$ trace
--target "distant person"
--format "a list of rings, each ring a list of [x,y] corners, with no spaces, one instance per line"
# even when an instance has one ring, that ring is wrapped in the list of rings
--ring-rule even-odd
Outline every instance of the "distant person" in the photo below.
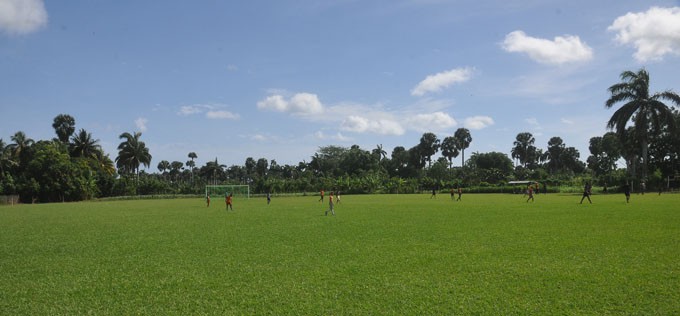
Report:
[[[322,188],[320,191],[320,198],[319,202],[323,202],[324,200],[324,191]]]
[[[269,205],[271,201],[271,196],[270,192],[267,192],[266,196],[267,200],[267,205]]]
[[[603,188],[603,193],[607,193],[608,189],[607,184],[605,181]]]
[[[534,193],[538,195],[540,192],[540,188],[538,182],[535,182],[534,187]]]
[[[642,181],[640,184],[640,186],[641,194],[644,195],[646,190],[646,185],[645,181]]]
[[[527,200],[526,201],[528,204],[529,200],[531,200],[533,204],[534,200],[534,189],[532,185],[529,185],[527,191],[528,196],[529,196]]]
[[[630,187],[630,185],[626,182],[623,187],[623,191],[626,198],[626,202],[629,203],[631,190]]]
[[[225,199],[227,212],[230,208],[233,212],[233,206],[232,202],[233,198],[233,193],[229,193]]]
[[[581,205],[583,201],[586,197],[590,203],[591,205],[592,203],[591,199],[590,197],[592,189],[592,187],[589,182],[585,182],[587,183],[585,184],[582,198],[580,202]]]
[[[336,203],[339,204],[340,204],[340,191],[336,191],[335,198],[336,196]]]
[[[436,198],[436,190],[434,187],[432,190],[432,194],[430,198],[430,199],[435,198]]]
[[[206,199],[207,207],[211,206],[210,205],[210,195],[208,195],[210,194],[206,195]]]
[[[455,196],[455,189],[453,188],[451,188],[450,193],[451,199],[453,200],[455,199],[454,194]]]
[[[329,208],[325,213],[325,215],[326,217],[329,211],[331,212],[333,216],[335,215],[334,212],[333,196],[333,192],[331,191],[329,195]]]
[[[458,197],[456,201],[461,201],[462,193],[462,188],[460,187],[459,186],[457,191],[458,193]]]

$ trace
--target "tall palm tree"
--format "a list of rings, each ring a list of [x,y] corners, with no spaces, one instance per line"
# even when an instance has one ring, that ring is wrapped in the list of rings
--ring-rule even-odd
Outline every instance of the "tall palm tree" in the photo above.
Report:
[[[0,138],[0,178],[1,180],[4,175],[4,171],[14,165],[16,165],[16,163],[12,160],[10,152],[9,147],[4,141],[4,140]]]
[[[383,145],[382,144],[378,144],[375,149],[372,150],[372,155],[376,157],[379,163],[382,159],[386,158],[387,152],[383,149]]]
[[[138,180],[139,166],[141,164],[149,168],[152,157],[149,152],[149,151],[144,142],[138,139],[142,136],[141,132],[136,132],[132,134],[125,132],[118,137],[121,139],[125,139],[125,141],[121,142],[118,147],[119,152],[116,160],[116,164],[119,170],[123,171],[125,173],[132,173],[136,175]]]
[[[453,158],[456,158],[459,154],[459,149],[458,149],[455,137],[451,136],[449,136],[444,138],[441,144],[441,147],[442,155],[448,159],[449,163],[449,168],[453,167],[452,166],[452,162]]]
[[[422,159],[428,161],[428,165],[431,165],[431,158],[439,149],[440,145],[440,141],[434,133],[429,132],[423,134],[421,138],[418,146]]]
[[[622,82],[613,85],[607,89],[612,94],[605,104],[608,109],[619,103],[624,103],[612,116],[607,124],[607,128],[615,130],[620,137],[624,137],[627,123],[632,121],[636,132],[635,138],[639,141],[641,146],[642,164],[641,176],[643,180],[647,178],[648,146],[651,130],[659,130],[663,124],[667,124],[674,131],[675,125],[671,109],[661,100],[667,100],[680,107],[680,96],[670,90],[650,95],[649,88],[649,73],[643,68],[637,72],[625,71],[621,73],[620,78]]]
[[[80,129],[80,131],[76,134],[71,137],[70,151],[72,157],[76,157],[97,158],[97,157],[101,151],[101,146],[98,144],[99,140],[97,139],[93,139],[91,133],[86,132],[84,129]]]
[[[60,114],[54,118],[52,126],[54,128],[59,140],[64,144],[68,143],[69,139],[75,131],[75,119],[71,116],[67,114]]]
[[[470,132],[467,128],[458,128],[454,134],[454,138],[456,139],[457,147],[461,152],[462,159],[462,163],[461,166],[464,166],[465,157],[464,154],[465,149],[469,148],[470,142],[471,144],[472,138]]]
[[[195,164],[194,159],[197,158],[197,154],[194,152],[190,152],[189,151],[188,156],[191,160],[185,164],[190,167],[191,175],[191,180],[193,184],[194,176],[194,170]]]

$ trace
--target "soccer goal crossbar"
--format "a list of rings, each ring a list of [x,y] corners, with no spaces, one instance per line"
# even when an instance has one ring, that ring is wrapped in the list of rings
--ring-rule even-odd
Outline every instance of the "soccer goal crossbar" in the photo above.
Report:
[[[206,185],[206,196],[210,196],[212,198],[219,197],[223,197],[227,195],[232,194],[236,197],[242,197],[249,198],[250,196],[249,185]]]

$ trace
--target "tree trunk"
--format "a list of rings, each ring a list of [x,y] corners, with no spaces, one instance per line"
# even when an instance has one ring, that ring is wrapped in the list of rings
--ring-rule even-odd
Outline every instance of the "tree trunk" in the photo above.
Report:
[[[643,138],[641,142],[642,148],[642,153],[641,180],[643,181],[647,181],[648,169],[647,171],[648,155],[648,143],[646,138],[647,137]]]

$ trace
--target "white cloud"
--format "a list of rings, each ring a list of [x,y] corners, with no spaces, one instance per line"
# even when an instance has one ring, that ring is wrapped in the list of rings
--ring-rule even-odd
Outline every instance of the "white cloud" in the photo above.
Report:
[[[230,119],[234,120],[239,118],[239,116],[240,115],[229,112],[229,111],[220,110],[218,111],[210,111],[206,112],[206,117],[210,119]]]
[[[527,53],[530,58],[540,63],[547,64],[561,65],[566,63],[587,61],[593,59],[593,51],[588,45],[581,41],[579,37],[570,35],[558,36],[551,40],[544,39],[527,36],[523,31],[515,31],[506,35],[505,39],[502,46],[505,51],[512,52]]]
[[[25,34],[33,32],[46,25],[48,20],[48,16],[42,0],[0,0],[0,31],[3,31],[9,34]]]
[[[561,122],[565,124],[572,125],[575,123],[571,120],[565,118],[561,118]]]
[[[435,113],[421,114],[417,114],[407,120],[407,126],[418,131],[438,131],[446,129],[457,125],[455,119],[448,114],[443,112],[433,112]]]
[[[240,115],[224,110],[219,109],[226,107],[223,105],[200,104],[181,106],[177,114],[181,116],[186,116],[205,113],[205,117],[209,119],[234,119],[232,120],[239,119]]]
[[[337,141],[346,142],[353,140],[352,139],[345,136],[338,132],[337,134],[333,135],[327,135],[321,131],[317,131],[314,135],[317,139],[322,140],[333,140]]]
[[[525,119],[525,121],[528,125],[533,126],[535,130],[541,130],[542,128],[538,121],[535,117],[533,117]]]
[[[384,135],[401,135],[405,133],[404,128],[398,122],[385,119],[380,119],[374,120],[359,116],[351,115],[344,120],[341,124],[341,130],[359,133],[369,132]]]
[[[258,109],[265,110],[270,110],[280,112],[288,112],[292,114],[318,114],[323,112],[324,108],[317,95],[309,93],[298,93],[289,99],[291,100],[287,100],[281,95],[272,95],[257,103]]]
[[[139,131],[141,132],[145,132],[147,130],[147,126],[148,120],[145,118],[140,118],[142,117],[135,119],[135,124]]]
[[[468,68],[458,68],[438,73],[433,75],[429,75],[414,88],[413,88],[410,95],[417,96],[422,96],[429,92],[436,92],[448,87],[456,83],[461,83],[470,80],[474,69]]]
[[[469,117],[465,119],[464,124],[465,127],[475,130],[478,130],[483,129],[494,124],[494,120],[490,117],[486,116],[472,116],[474,117]]]
[[[639,62],[643,62],[651,60],[661,60],[665,55],[669,54],[680,55],[680,7],[666,8],[652,7],[648,11],[639,13],[627,13],[626,15],[618,17],[608,28],[608,30],[617,32],[616,41],[622,44],[628,44],[633,45],[636,49],[634,56]]]

